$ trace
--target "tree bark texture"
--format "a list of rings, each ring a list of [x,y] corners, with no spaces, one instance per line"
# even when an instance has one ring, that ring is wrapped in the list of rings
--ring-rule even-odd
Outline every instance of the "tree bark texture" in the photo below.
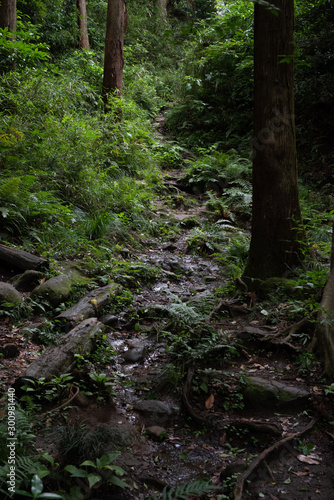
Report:
[[[105,46],[104,69],[102,91],[102,97],[106,108],[108,104],[108,95],[113,93],[119,97],[122,95],[122,85],[124,61],[123,55],[124,35],[127,25],[127,13],[125,0],[108,0],[107,22]]]
[[[80,39],[80,47],[83,49],[89,50],[90,49],[88,33],[87,26],[87,19],[86,0],[77,0],[78,16],[79,35]]]
[[[37,379],[44,377],[48,380],[53,376],[59,376],[65,373],[70,373],[76,365],[77,361],[74,354],[87,355],[92,352],[98,339],[100,339],[105,329],[104,325],[95,318],[88,318],[78,325],[68,333],[62,337],[62,344],[57,346],[53,346],[46,349],[35,361],[31,363],[23,374],[17,380],[15,384],[20,387],[26,378]]]
[[[4,29],[4,28],[8,27],[11,32],[15,31],[17,26],[16,5],[16,0],[0,0],[0,28]]]
[[[56,320],[68,326],[68,329],[75,326],[77,324],[87,318],[101,315],[104,309],[113,299],[119,288],[116,284],[110,284],[91,291],[76,304],[69,309],[64,311],[57,316]]]
[[[254,137],[252,231],[249,259],[243,278],[250,288],[255,289],[259,281],[272,276],[282,276],[289,268],[299,264],[302,259],[301,243],[304,239],[304,231],[297,227],[301,220],[298,189],[294,107],[293,44],[294,9],[293,0],[274,0],[270,2],[280,10],[275,14],[261,4],[255,3],[254,75]],[[283,56],[290,56],[290,62],[280,62]]]
[[[9,265],[15,269],[26,270],[41,270],[49,268],[49,264],[48,260],[37,256],[25,251],[16,248],[8,247],[4,245],[0,244],[0,262],[4,262]]]

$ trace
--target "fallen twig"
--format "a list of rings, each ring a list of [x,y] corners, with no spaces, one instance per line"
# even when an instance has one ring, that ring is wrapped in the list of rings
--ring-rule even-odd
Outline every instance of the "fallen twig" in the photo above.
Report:
[[[75,387],[76,391],[68,400],[59,406],[55,408],[49,410],[38,417],[41,418],[41,419],[48,415],[48,414],[59,410],[63,408],[68,405],[71,401],[75,399],[78,394],[80,390],[78,387]],[[74,386],[72,384],[70,387],[70,391],[72,390]]]
[[[299,438],[307,432],[312,429],[317,421],[316,417],[306,426],[304,430],[293,434],[282,439],[263,451],[250,465],[246,471],[238,477],[234,490],[234,500],[242,500],[244,486],[246,482],[254,471],[258,468],[261,463],[266,461],[267,457],[273,452],[278,450],[282,446],[283,446],[297,438]]]

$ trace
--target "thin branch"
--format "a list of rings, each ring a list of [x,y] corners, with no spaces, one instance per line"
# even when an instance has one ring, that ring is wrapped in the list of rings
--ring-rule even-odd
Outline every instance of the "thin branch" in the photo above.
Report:
[[[282,439],[263,451],[250,465],[246,471],[238,477],[234,490],[234,500],[242,500],[243,493],[244,487],[246,482],[255,470],[259,467],[261,463],[266,461],[267,457],[273,452],[278,450],[281,447],[292,441],[297,438],[299,438],[312,429],[318,420],[315,418],[306,426],[304,430],[293,434]]]
[[[70,390],[74,388],[72,387],[75,387],[76,391],[66,402],[59,406],[55,408],[51,409],[47,411],[38,417],[42,419],[43,418],[50,413],[57,411],[63,408],[68,405],[71,401],[75,399],[78,394],[80,390],[78,387],[71,385]]]

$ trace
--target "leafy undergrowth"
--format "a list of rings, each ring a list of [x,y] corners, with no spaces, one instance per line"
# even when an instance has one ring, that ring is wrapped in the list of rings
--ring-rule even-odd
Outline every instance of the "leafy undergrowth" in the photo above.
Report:
[[[76,302],[91,288],[115,281],[121,287],[107,311],[113,322],[92,355],[77,355],[76,369],[51,379],[28,380],[17,394],[16,429],[16,488],[26,495],[43,498],[43,492],[53,492],[65,499],[102,498],[143,499],[213,498],[218,500],[242,498],[291,499],[333,497],[333,386],[321,376],[321,365],[307,349],[311,336],[317,296],[322,287],[326,272],[326,220],[317,240],[318,264],[287,280],[265,283],[259,296],[250,295],[243,289],[236,293],[235,280],[240,274],[247,252],[248,237],[226,213],[227,206],[218,206],[219,198],[212,194],[187,193],[181,189],[187,181],[175,172],[176,186],[171,185],[174,173],[170,172],[162,190],[163,198],[155,203],[152,216],[160,228],[160,237],[147,240],[145,250],[124,245],[102,262],[86,255],[74,264],[84,273],[77,280],[76,291],[67,307]],[[4,385],[12,384],[47,345],[57,344],[63,335],[54,319],[59,310],[41,310],[43,304],[30,303],[27,297],[24,307],[3,307],[1,329],[6,344],[18,349],[14,357],[3,358],[1,374]],[[41,313],[48,315],[42,334],[33,324]],[[6,465],[1,468],[2,492],[7,494],[6,475],[9,469]],[[7,414],[3,409],[0,432],[7,438]],[[161,406],[145,413],[140,405],[154,401]],[[8,451],[4,438],[0,457],[6,463]],[[308,318],[301,330],[289,328]],[[260,382],[260,390],[249,384],[254,379]],[[272,392],[274,383],[279,385],[279,395]],[[310,222],[309,231],[316,231]]]

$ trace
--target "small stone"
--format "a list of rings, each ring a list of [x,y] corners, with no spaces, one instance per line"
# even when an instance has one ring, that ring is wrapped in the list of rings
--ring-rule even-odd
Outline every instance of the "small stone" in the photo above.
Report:
[[[123,358],[126,363],[134,363],[139,362],[144,360],[146,356],[146,350],[145,346],[140,346],[142,347],[135,347],[124,352],[122,355]]]
[[[161,440],[165,436],[166,432],[166,431],[163,427],[157,426],[146,427],[145,431],[148,435],[150,437]]]
[[[134,409],[139,412],[153,424],[156,424],[165,422],[172,416],[173,412],[169,405],[163,401],[155,400],[143,400],[134,404]]]
[[[102,317],[101,321],[106,325],[111,327],[115,327],[117,328],[119,324],[119,319],[117,316],[110,314],[103,317]]]
[[[178,246],[172,243],[167,243],[169,244],[165,244],[160,248],[164,251],[173,251],[177,250]]]
[[[243,394],[245,404],[254,408],[264,407],[265,408],[274,408],[279,404],[299,398],[303,397],[304,398],[309,395],[308,391],[303,388],[274,380],[268,380],[262,377],[248,377],[245,379],[246,385]]]
[[[72,288],[72,283],[71,279],[67,276],[61,275],[52,278],[46,281],[33,290],[30,297],[34,300],[39,299],[45,300],[50,303],[51,306],[57,306],[68,299],[70,295]]]

